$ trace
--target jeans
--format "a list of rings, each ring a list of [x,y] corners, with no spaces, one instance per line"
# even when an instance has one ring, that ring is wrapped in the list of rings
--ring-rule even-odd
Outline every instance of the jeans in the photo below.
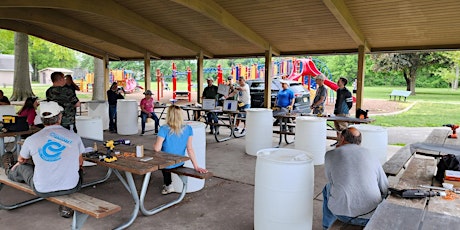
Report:
[[[217,114],[212,112],[208,112],[207,115],[207,122],[210,123],[218,123],[218,121]],[[210,125],[208,126],[210,126],[210,130],[212,131],[214,126]]]
[[[28,164],[19,164],[14,170],[10,170],[8,174],[8,178],[13,181],[20,182],[24,182],[30,186],[33,189],[37,196],[44,198],[55,196],[65,195],[74,193],[80,190],[83,182],[82,180],[83,176],[83,173],[81,169],[79,171],[79,180],[76,186],[72,189],[56,191],[44,193],[39,192],[35,189],[33,181],[34,171],[34,165]]]
[[[115,105],[109,105],[109,130],[111,131],[115,131],[117,130],[116,125],[116,120],[117,106]]]
[[[323,219],[322,221],[323,229],[328,229],[337,219],[345,223],[353,225],[365,226],[369,220],[369,219],[358,218],[345,216],[337,215],[333,214],[331,210],[328,207],[328,199],[330,195],[330,185],[328,182],[324,188],[322,192],[323,194]]]
[[[143,112],[141,112],[141,124],[142,132],[145,132],[145,124],[148,117],[148,114]],[[154,112],[151,112],[151,118],[154,119],[155,123],[155,133],[158,133],[159,122],[159,118],[157,116]]]

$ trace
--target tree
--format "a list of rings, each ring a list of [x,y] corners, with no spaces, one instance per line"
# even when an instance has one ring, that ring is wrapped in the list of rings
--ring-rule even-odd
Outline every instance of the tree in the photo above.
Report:
[[[31,86],[30,78],[29,65],[28,42],[28,35],[23,33],[16,32],[14,37],[15,45],[15,58],[14,73],[13,92],[11,98],[12,101],[21,101],[26,99],[27,97],[34,96]]]
[[[375,61],[374,66],[374,70],[386,72],[393,71],[401,72],[406,82],[406,90],[411,91],[411,95],[415,95],[415,85],[418,71],[424,68],[436,68],[445,67],[451,65],[451,61],[449,57],[439,52],[413,52],[409,53],[388,53],[372,55],[373,60]]]
[[[14,52],[14,33],[11,31],[5,30],[1,30],[0,28],[0,53],[5,54],[13,54]]]

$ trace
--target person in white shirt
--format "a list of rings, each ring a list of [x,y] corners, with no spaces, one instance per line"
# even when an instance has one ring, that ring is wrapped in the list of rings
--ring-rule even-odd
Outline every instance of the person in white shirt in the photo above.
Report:
[[[249,86],[246,82],[245,78],[240,76],[238,82],[239,86],[235,88],[235,91],[224,98],[226,98],[233,97],[235,94],[238,95],[238,110],[241,112],[251,107],[251,101],[250,90]],[[240,120],[238,119],[237,118],[236,123],[235,131],[239,131],[239,128]],[[246,123],[244,123],[244,126],[241,132],[242,135],[245,131]],[[246,116],[242,114],[238,114],[238,117],[244,117]]]

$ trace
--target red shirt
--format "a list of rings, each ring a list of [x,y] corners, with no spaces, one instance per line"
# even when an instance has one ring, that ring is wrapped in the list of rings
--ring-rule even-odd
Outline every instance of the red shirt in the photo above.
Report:
[[[36,109],[28,108],[30,109],[26,109],[22,111],[20,111],[22,112],[18,114],[18,116],[27,117],[27,121],[29,125],[34,125],[34,121],[37,114],[35,110]]]
[[[154,100],[155,99],[151,98],[147,100],[146,98],[143,98],[140,102],[141,109],[143,105],[144,109],[145,110],[151,113],[152,112],[154,111]]]

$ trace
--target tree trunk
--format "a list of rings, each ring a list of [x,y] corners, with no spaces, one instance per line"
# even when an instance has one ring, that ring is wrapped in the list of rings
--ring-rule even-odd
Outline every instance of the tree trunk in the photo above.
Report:
[[[104,61],[98,58],[94,58],[94,76],[93,95],[92,100],[105,100],[105,96],[104,75]]]
[[[404,78],[406,83],[406,91],[411,91],[410,85],[411,81],[410,83],[410,77],[408,76],[406,71],[403,71]]]
[[[459,77],[459,65],[458,63],[454,66],[456,66],[456,71],[455,78],[453,82],[452,87],[453,90],[457,90],[458,89]]]
[[[417,73],[416,69],[411,69],[410,72],[410,77],[409,75],[410,83],[410,90],[408,91],[411,91],[411,95],[416,95],[415,89],[416,85],[416,71]]]
[[[27,97],[34,96],[31,85],[30,76],[29,64],[28,43],[28,35],[23,33],[15,32],[15,57],[14,74],[13,91],[12,95],[10,99],[12,101],[24,101]]]

